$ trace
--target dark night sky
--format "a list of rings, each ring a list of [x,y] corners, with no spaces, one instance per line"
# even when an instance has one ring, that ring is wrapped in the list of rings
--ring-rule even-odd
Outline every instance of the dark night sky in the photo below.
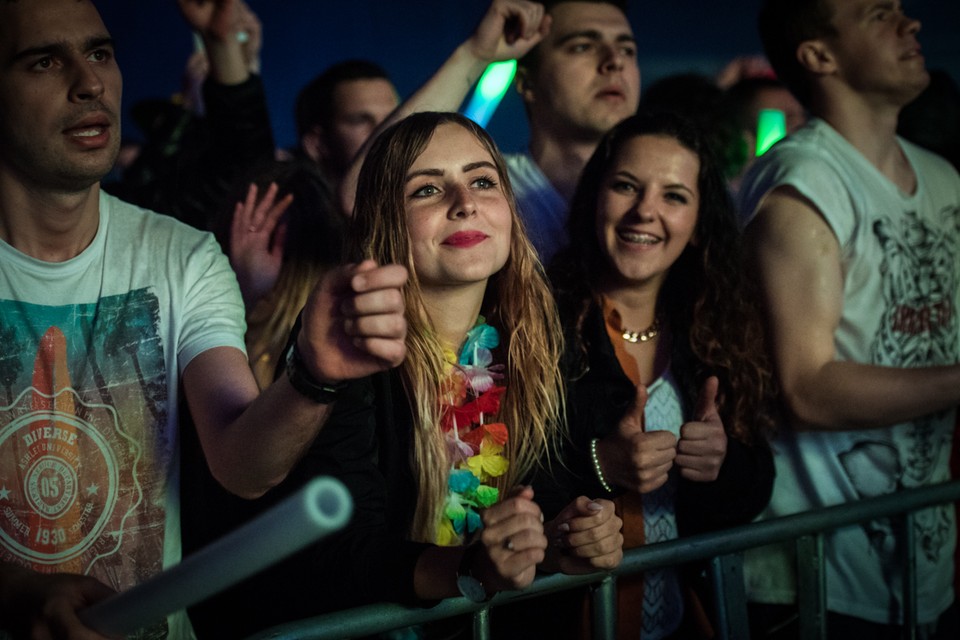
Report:
[[[247,0],[264,25],[263,69],[278,145],[292,146],[295,136],[291,113],[297,90],[329,64],[350,57],[370,58],[386,68],[403,97],[413,91],[470,32],[488,5],[488,0],[350,0],[342,3],[325,0]],[[713,74],[733,57],[761,52],[755,29],[755,14],[761,0],[631,0],[629,16],[637,37],[644,86],[667,74],[690,71]],[[193,46],[189,30],[181,20],[174,0],[96,0],[106,23],[118,43],[118,54],[125,81],[125,108],[146,97],[166,97],[178,90],[182,67]],[[907,12],[923,21],[920,39],[929,68],[945,68],[960,83],[960,0],[904,0]],[[524,148],[527,135],[521,103],[511,90],[488,126],[504,151]],[[127,117],[127,135],[140,136]]]

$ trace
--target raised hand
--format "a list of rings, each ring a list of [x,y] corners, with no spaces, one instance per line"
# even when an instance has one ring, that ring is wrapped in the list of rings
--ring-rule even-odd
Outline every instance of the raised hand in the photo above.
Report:
[[[552,571],[561,571],[567,574],[579,574],[610,570],[618,567],[623,555],[622,519],[616,515],[613,502],[606,500],[593,500],[581,495],[572,502],[544,527],[550,544],[545,568]]]
[[[234,38],[237,26],[237,0],[177,0],[181,12],[188,25],[203,36],[223,41],[230,37]]]
[[[298,345],[306,365],[319,381],[333,382],[364,377],[399,365],[405,356],[406,325],[402,290],[407,280],[407,270],[399,265],[378,266],[372,259],[358,264],[344,265],[328,271],[313,289],[302,312],[302,328],[298,337]]]
[[[667,481],[669,471],[677,454],[677,438],[668,431],[644,431],[644,410],[648,395],[645,386],[641,384],[637,386],[637,393],[634,403],[621,420],[616,431],[598,442],[597,451],[602,471],[609,484],[616,485],[629,490],[644,493],[657,489]]]
[[[468,48],[477,58],[491,62],[520,58],[536,45],[549,30],[550,17],[546,15],[542,4],[525,0],[494,0],[473,34],[466,44]]]
[[[189,25],[202,36],[206,53],[210,62],[210,76],[213,81],[226,85],[235,85],[246,81],[259,67],[260,34],[259,23],[246,6],[239,0],[177,0],[182,14]]]
[[[243,0],[237,0],[236,19],[236,24],[238,31],[244,33],[241,45],[244,58],[250,72],[259,74],[261,67],[260,53],[262,46],[262,26],[258,17]]]
[[[245,200],[236,204],[231,225],[229,260],[237,276],[244,302],[249,309],[272,289],[279,275],[282,264],[286,225],[278,224],[281,217],[293,200],[293,196],[289,194],[277,201],[278,186],[272,182],[261,199],[257,202],[258,189],[255,183],[250,185]]]
[[[518,487],[507,494],[503,500],[484,510],[481,516],[483,523],[480,539],[484,552],[478,555],[478,575],[485,587],[492,591],[519,589],[529,585],[535,577],[537,565],[544,560],[548,541],[544,533],[542,513],[539,507],[533,500],[533,490],[529,487]]]
[[[676,464],[680,468],[682,477],[693,481],[708,482],[716,480],[725,457],[727,446],[727,437],[717,408],[716,399],[718,393],[719,383],[715,376],[711,376],[705,382],[700,392],[694,416],[694,421],[688,422],[681,427]]]

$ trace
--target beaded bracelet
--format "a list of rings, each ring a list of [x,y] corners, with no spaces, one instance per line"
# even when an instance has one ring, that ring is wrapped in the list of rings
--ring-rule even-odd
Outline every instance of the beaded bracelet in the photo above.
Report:
[[[590,443],[590,452],[596,476],[603,489],[608,493],[612,493],[612,490],[605,478],[602,471],[597,451],[597,444],[600,438],[593,438]]]

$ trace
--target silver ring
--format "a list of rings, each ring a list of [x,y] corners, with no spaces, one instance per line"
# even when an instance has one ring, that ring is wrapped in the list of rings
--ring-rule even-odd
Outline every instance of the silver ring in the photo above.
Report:
[[[507,550],[511,551],[515,548],[514,547],[512,540],[508,537],[504,540],[503,545],[503,547]]]

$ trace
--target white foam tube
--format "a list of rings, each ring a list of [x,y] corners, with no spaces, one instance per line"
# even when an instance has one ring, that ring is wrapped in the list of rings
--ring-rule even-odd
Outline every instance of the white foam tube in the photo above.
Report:
[[[168,614],[189,607],[263,569],[344,526],[349,520],[353,508],[351,496],[340,481],[329,477],[319,477],[256,518],[145,582],[97,603],[80,612],[80,618],[88,626],[105,635],[124,635],[160,620]]]

